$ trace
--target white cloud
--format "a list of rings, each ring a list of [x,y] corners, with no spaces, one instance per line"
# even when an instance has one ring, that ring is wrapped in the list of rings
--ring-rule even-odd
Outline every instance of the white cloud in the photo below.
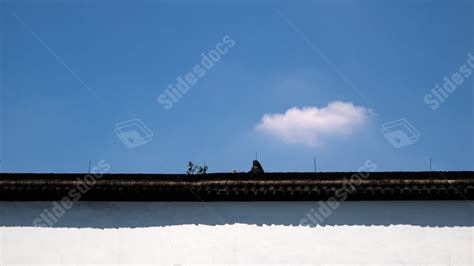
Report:
[[[302,109],[295,107],[289,109],[283,114],[264,114],[256,129],[273,136],[285,142],[290,143],[301,144],[309,146],[316,146],[321,144],[324,139],[335,136],[340,136],[349,135],[356,129],[364,125],[373,114],[372,110],[365,107],[357,106],[349,102],[336,101],[330,103],[325,107],[320,108],[316,107],[303,107]]]

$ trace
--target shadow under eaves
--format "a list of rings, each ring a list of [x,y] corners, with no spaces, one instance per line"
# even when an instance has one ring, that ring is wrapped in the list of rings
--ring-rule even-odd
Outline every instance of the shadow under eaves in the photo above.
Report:
[[[77,202],[62,215],[55,215],[62,212],[53,209],[56,205],[51,202],[0,202],[0,226],[12,227],[17,226],[37,226],[79,228],[132,228],[183,225],[201,225],[216,226],[230,224],[302,226],[373,226],[410,225],[428,227],[448,227],[461,226],[466,227],[473,226],[473,207],[469,201],[345,201],[335,208],[330,207],[326,202]]]

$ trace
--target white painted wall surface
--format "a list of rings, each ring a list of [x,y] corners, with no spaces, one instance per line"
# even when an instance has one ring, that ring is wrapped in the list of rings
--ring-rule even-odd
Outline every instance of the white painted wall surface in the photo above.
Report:
[[[68,265],[107,264],[112,265],[222,263],[336,264],[414,264],[473,265],[474,243],[473,207],[467,201],[443,201],[429,202],[415,201],[411,202],[345,202],[331,214],[322,226],[301,226],[297,224],[313,208],[319,206],[317,202],[247,202],[183,203],[152,202],[146,203],[88,202],[76,203],[53,228],[36,228],[31,226],[32,221],[46,208],[51,208],[51,202],[0,202],[0,265],[23,265],[46,264]]]

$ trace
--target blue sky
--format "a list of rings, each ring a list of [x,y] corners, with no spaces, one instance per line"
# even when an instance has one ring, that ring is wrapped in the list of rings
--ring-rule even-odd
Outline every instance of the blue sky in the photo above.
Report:
[[[467,75],[434,111],[423,99],[445,76],[450,77],[469,61],[468,53],[474,54],[473,28],[474,6],[473,1],[342,1],[335,3],[321,1],[292,3],[271,1],[258,3],[233,1],[229,3],[148,1],[139,3],[107,1],[70,1],[18,2],[9,1],[1,3],[1,39],[0,150],[2,172],[87,172],[89,159],[95,165],[100,159],[109,162],[112,172],[157,172],[184,173],[188,161],[208,164],[210,172],[248,171],[256,152],[266,171],[313,171],[313,157],[317,157],[318,171],[355,171],[370,159],[380,171],[413,170],[428,170],[428,157],[433,157],[433,168],[439,170],[473,170],[474,147],[473,130],[473,75]],[[235,42],[168,110],[156,100],[171,85],[201,64],[202,55],[213,51],[226,35]],[[120,139],[116,130],[117,123],[140,120],[154,134],[131,149]],[[394,131],[408,142],[397,148],[387,140]],[[141,129],[128,136],[133,138],[144,134]],[[387,129],[386,123],[394,121],[396,125]],[[414,128],[407,134],[407,125],[405,120]],[[130,132],[129,126],[118,133]]]

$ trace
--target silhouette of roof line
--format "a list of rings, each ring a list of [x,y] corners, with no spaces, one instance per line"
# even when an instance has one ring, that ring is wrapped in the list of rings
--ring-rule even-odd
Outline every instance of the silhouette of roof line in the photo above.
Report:
[[[474,199],[474,171],[451,171],[449,172],[372,172],[308,173],[222,173],[198,175],[148,174],[46,174],[20,173],[0,174],[0,201],[21,201],[60,200],[66,198],[73,200],[108,201],[290,201],[323,200],[459,200]]]

